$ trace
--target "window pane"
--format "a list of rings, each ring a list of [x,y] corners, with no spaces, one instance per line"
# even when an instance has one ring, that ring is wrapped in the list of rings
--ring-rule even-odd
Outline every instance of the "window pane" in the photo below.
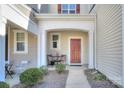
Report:
[[[75,11],[75,6],[77,5],[74,4],[70,4],[69,9],[74,9]]]
[[[24,33],[17,33],[17,38],[16,36],[17,40],[18,41],[24,41]]]
[[[62,9],[66,10],[67,8],[68,10],[68,4],[62,4]]]
[[[53,35],[53,40],[58,40],[58,35]]]
[[[62,10],[62,14],[68,14],[68,10]]]
[[[24,51],[24,42],[17,42],[17,51]]]
[[[70,10],[69,13],[71,14],[75,14],[75,10]]]
[[[57,48],[57,42],[53,42],[53,48]]]

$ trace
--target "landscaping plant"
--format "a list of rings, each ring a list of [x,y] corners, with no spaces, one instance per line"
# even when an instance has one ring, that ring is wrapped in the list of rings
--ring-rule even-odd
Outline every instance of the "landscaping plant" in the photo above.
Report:
[[[0,82],[0,88],[9,88],[9,84],[8,84],[5,82]]]
[[[44,74],[42,75],[47,75],[48,73],[48,68],[44,66],[40,67],[41,74],[42,73]]]
[[[101,73],[100,74],[99,72],[95,74],[94,79],[95,80],[106,80],[106,76]]]
[[[66,65],[61,63],[62,64],[56,64],[55,68],[56,66],[56,71],[59,73],[61,73],[65,71],[66,67]]]
[[[28,86],[29,86],[39,83],[37,82],[43,79],[43,72],[42,72],[37,68],[32,68],[25,70],[22,74],[21,72],[20,79],[21,84],[27,87]]]

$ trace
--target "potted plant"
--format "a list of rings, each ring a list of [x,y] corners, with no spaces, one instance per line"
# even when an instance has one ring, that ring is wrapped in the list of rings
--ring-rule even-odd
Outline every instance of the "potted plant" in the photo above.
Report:
[[[53,61],[51,61],[51,65],[54,65],[56,63]]]

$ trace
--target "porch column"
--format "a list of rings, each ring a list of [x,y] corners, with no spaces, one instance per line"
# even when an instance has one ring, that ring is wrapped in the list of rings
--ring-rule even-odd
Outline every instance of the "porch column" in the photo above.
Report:
[[[47,65],[46,58],[46,32],[47,31],[43,30],[39,32],[38,39],[38,67],[42,66],[46,66]]]
[[[89,31],[88,33],[89,39],[89,63],[88,68],[92,69],[93,67],[94,69],[93,56],[93,31]]]
[[[6,27],[6,22],[7,22],[5,18],[4,17],[0,17],[0,81],[5,81],[5,41]]]
[[[37,62],[37,67],[40,67],[41,65],[41,47],[40,49],[41,43],[41,35],[39,34],[41,34],[40,32],[37,36],[37,56],[38,54],[37,58],[38,64]]]
[[[46,35],[46,31],[44,29],[41,33],[41,64],[42,66],[46,66],[47,65],[46,58],[47,58],[46,55],[47,54],[46,51],[47,53],[46,48],[47,47],[46,44],[47,40]]]

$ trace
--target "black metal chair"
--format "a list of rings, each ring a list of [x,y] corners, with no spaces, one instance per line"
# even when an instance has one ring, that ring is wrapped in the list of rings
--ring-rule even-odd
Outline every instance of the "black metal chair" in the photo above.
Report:
[[[5,64],[5,74],[6,72],[5,78],[6,78],[8,74],[11,78],[13,78],[12,75],[12,69],[11,71],[13,64]]]

